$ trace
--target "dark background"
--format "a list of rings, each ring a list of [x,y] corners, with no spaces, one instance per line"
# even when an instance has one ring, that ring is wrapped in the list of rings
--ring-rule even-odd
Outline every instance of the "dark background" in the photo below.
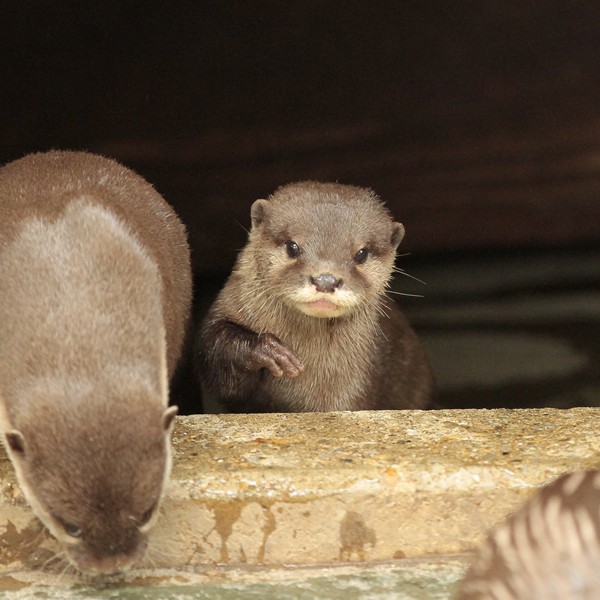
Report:
[[[108,0],[96,3],[40,0],[4,3],[0,25],[0,161],[4,163],[26,153],[53,148],[83,149],[105,153],[142,173],[175,207],[189,228],[199,307],[230,269],[237,250],[244,242],[251,201],[290,181],[309,178],[372,186],[407,228],[404,250],[412,253],[407,268],[411,273],[434,263],[549,254],[596,252],[600,235],[600,3],[557,1],[334,1],[330,0],[187,2]],[[598,281],[584,279],[575,285],[596,290]],[[442,301],[431,281],[430,303]],[[573,286],[568,277],[551,286]]]

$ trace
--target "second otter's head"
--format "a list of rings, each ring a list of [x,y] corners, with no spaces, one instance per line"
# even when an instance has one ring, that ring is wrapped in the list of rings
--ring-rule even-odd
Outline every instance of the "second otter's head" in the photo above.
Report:
[[[280,187],[268,200],[262,199],[255,201],[251,210],[252,228],[248,245],[240,266],[251,264],[256,279],[268,289],[268,293],[283,300],[285,304],[311,317],[322,318],[346,317],[378,304],[377,300],[383,295],[392,273],[396,250],[404,234],[404,226],[393,221],[389,212],[375,194],[370,190],[347,185],[306,181]]]
[[[5,431],[5,441],[20,484],[35,513],[61,543],[70,562],[80,571],[92,574],[109,574],[126,570],[143,557],[147,546],[148,533],[157,520],[163,489],[170,471],[170,453],[169,434],[176,407],[165,409],[160,396],[142,382],[129,381],[127,386],[99,385],[79,379],[43,377],[22,390],[22,412],[18,430]]]

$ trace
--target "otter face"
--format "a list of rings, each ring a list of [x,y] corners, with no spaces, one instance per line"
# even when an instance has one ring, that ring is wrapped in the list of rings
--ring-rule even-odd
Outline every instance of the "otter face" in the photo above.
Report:
[[[31,403],[32,414],[20,420],[19,429],[5,432],[6,444],[21,486],[35,513],[62,544],[69,560],[79,571],[95,574],[108,574],[126,570],[143,557],[148,543],[148,533],[157,521],[162,492],[170,471],[169,432],[177,407],[162,409],[160,399],[144,389],[120,395],[120,401],[101,403],[94,400],[103,393],[86,394],[75,401],[71,397],[66,410],[51,393]]]
[[[270,293],[282,299],[285,304],[310,317],[330,319],[349,316],[373,304],[373,300],[382,298],[392,273],[396,249],[402,239],[404,230],[401,224],[394,222],[387,210],[372,192],[351,186],[306,182],[284,186],[268,200],[257,200],[252,207],[252,226],[250,246],[262,250],[253,256],[259,263],[259,276],[265,279]]]

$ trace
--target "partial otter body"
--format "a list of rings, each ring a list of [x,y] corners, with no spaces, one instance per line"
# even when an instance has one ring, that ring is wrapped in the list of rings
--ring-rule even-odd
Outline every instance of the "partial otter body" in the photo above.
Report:
[[[330,183],[302,182],[281,187],[269,200],[256,200],[251,209],[252,227],[247,245],[240,253],[233,272],[204,320],[197,341],[200,374],[207,396],[222,403],[233,412],[278,411],[316,411],[425,408],[429,403],[432,386],[431,370],[416,336],[397,306],[384,295],[393,270],[395,251],[405,232],[401,224],[394,222],[386,208],[370,190]]]
[[[191,274],[185,229],[167,203],[145,180],[112,160],[85,153],[53,152],[28,156],[0,168],[0,416],[6,447],[21,485],[35,513],[62,544],[70,561],[80,570],[97,574],[125,570],[144,555],[148,534],[158,516],[158,507],[170,467],[169,431],[177,407],[168,408],[168,383],[180,354],[191,298]]]
[[[541,490],[519,511],[494,530],[478,554],[460,586],[455,600],[597,600],[600,596],[600,471],[579,471],[561,477]]]

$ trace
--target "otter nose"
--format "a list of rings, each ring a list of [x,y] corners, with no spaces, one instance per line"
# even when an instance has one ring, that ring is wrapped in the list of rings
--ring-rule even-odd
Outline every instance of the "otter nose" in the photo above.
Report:
[[[317,291],[327,293],[333,293],[336,289],[342,285],[343,281],[330,274],[321,274],[315,277],[311,276],[310,279],[311,284],[316,287]]]

